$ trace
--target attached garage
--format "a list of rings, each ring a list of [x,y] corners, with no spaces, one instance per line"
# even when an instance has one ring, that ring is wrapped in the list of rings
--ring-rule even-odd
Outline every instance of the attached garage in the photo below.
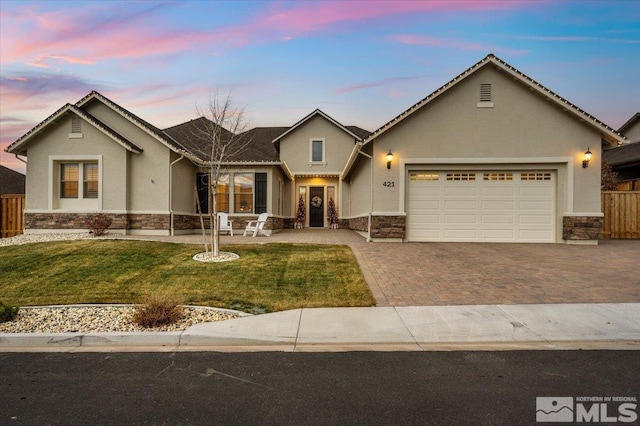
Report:
[[[437,241],[464,242],[555,242],[556,207],[555,172],[530,170],[516,171],[491,171],[457,170],[442,171],[417,170],[409,172],[407,190],[407,240],[417,242]]]

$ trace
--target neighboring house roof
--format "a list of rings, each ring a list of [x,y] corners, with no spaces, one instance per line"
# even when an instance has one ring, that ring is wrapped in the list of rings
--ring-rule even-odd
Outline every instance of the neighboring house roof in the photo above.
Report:
[[[640,112],[638,112],[633,116],[625,123],[618,129],[618,132],[623,134],[634,124],[639,121],[640,121]]]
[[[319,109],[317,109],[290,127],[281,134],[276,137],[271,141],[275,143],[288,134],[292,132],[297,128],[312,118],[318,115],[323,117],[332,123],[337,127],[354,137],[357,141],[361,141],[362,137],[355,132],[363,134],[367,131],[354,126],[344,126],[334,119],[323,112]]]
[[[67,104],[62,107],[11,144],[6,149],[7,152],[18,155],[26,155],[26,146],[29,140],[30,140],[41,131],[54,123],[60,117],[67,113],[73,113],[79,116],[129,151],[137,153],[141,153],[143,150],[122,136],[105,124],[87,112],[71,104]]]
[[[25,175],[1,165],[0,166],[0,194],[25,194],[25,184],[26,180]]]
[[[614,148],[602,151],[603,161],[614,167],[627,167],[640,165],[640,142],[633,143],[630,143]]]
[[[515,79],[526,85],[534,91],[553,102],[560,107],[571,113],[580,120],[584,120],[586,123],[600,132],[604,140],[611,145],[618,145],[623,144],[626,138],[615,130],[558,95],[508,64],[494,55],[489,53],[489,55],[457,76],[399,115],[372,133],[363,143],[364,146],[393,127],[400,122],[437,98],[485,66],[491,64],[510,75]]]

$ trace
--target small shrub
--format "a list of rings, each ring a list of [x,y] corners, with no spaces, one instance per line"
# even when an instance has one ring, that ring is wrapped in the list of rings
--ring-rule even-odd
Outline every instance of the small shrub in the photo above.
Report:
[[[19,307],[15,306],[8,305],[0,301],[0,323],[5,322],[7,322],[13,320],[16,316],[19,310]]]
[[[112,224],[112,219],[104,214],[99,214],[89,217],[86,221],[86,225],[95,238],[104,235],[106,231]]]
[[[137,307],[133,317],[135,323],[144,327],[155,327],[174,323],[182,318],[183,311],[178,300],[174,297],[166,295],[153,295],[148,297],[145,303]]]

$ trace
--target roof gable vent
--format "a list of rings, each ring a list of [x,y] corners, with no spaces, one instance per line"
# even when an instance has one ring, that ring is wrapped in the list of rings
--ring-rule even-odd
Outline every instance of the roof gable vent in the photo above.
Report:
[[[81,119],[80,117],[76,115],[72,115],[71,120],[71,133],[69,134],[69,138],[73,138],[74,139],[79,138],[83,138],[81,126]]]
[[[489,83],[481,83],[480,86],[479,101],[476,107],[483,108],[491,108],[494,106],[492,98],[492,85]]]

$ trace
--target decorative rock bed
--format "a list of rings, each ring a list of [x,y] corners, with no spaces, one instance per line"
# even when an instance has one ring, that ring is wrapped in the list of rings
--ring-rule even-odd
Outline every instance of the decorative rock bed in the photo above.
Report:
[[[204,322],[222,321],[248,315],[244,313],[214,308],[183,306],[183,318],[176,323],[159,327],[147,328],[135,324],[132,319],[136,307],[129,305],[71,305],[65,306],[30,307],[20,308],[17,316],[12,321],[0,323],[0,333],[52,333],[75,332],[130,332],[153,331],[182,331],[193,325]]]

